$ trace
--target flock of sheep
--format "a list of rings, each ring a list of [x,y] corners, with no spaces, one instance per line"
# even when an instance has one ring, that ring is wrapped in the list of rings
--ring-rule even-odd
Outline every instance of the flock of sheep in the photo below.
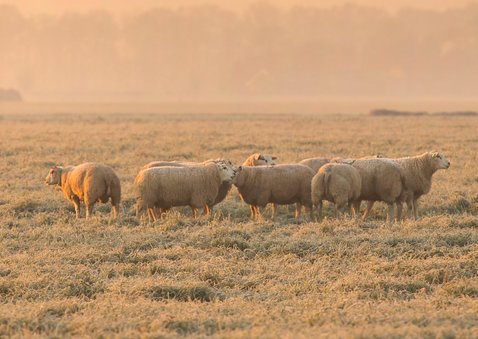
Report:
[[[236,186],[242,200],[250,206],[252,219],[261,218],[260,208],[272,202],[272,219],[276,214],[277,205],[296,204],[296,220],[300,217],[302,205],[308,210],[312,219],[315,206],[320,221],[322,214],[322,204],[324,200],[335,203],[338,217],[347,209],[357,218],[361,201],[365,200],[369,202],[361,219],[367,217],[375,201],[387,202],[389,208],[387,218],[389,222],[401,219],[403,202],[407,204],[409,214],[417,218],[418,198],[430,191],[432,176],[437,170],[449,168],[450,163],[443,154],[436,152],[427,152],[417,156],[391,159],[380,155],[356,159],[328,158],[314,158],[306,159],[296,164],[275,164],[276,158],[257,153],[252,155],[240,166],[233,165],[230,161],[222,159],[210,160],[201,163],[174,161],[154,161],[142,167],[135,179],[135,188],[137,193],[136,216],[140,217],[147,213],[149,220],[156,220],[171,208],[178,206],[190,206],[195,217],[199,216],[199,210],[203,209],[205,216],[209,215],[214,206],[225,199],[232,186]],[[80,218],[80,201],[86,204],[86,218],[91,217],[95,202],[107,203],[111,199],[113,214],[117,218],[121,196],[121,187],[119,178],[111,167],[96,163],[85,163],[77,166],[65,167],[52,166],[45,180],[46,184],[60,186],[66,198],[74,204],[77,218]]]

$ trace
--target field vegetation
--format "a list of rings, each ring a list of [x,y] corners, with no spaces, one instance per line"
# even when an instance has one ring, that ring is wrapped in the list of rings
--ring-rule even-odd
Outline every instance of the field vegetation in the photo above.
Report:
[[[4,111],[0,119],[0,336],[42,337],[95,336],[114,337],[254,337],[376,337],[399,338],[406,337],[449,338],[478,337],[478,119],[473,116],[394,116],[303,114],[130,114],[101,113],[79,114],[73,110],[65,113],[11,114]],[[451,162],[451,168],[436,173],[431,193],[421,199],[420,220],[385,224],[385,205],[377,204],[369,221],[359,223],[349,220],[336,221],[332,209],[326,208],[326,219],[319,224],[306,218],[298,225],[293,220],[293,208],[281,207],[276,222],[269,221],[270,209],[264,212],[264,221],[250,222],[248,206],[241,202],[235,189],[215,210],[211,219],[193,219],[188,208],[174,210],[166,219],[152,224],[139,222],[132,213],[134,202],[133,180],[140,167],[149,161],[167,159],[199,161],[224,156],[239,165],[249,154],[257,151],[277,156],[282,163],[293,162],[312,156],[336,156],[355,157],[380,153],[393,157],[419,154],[431,150],[441,150]],[[102,162],[112,166],[120,176],[123,190],[122,216],[117,222],[109,219],[110,205],[99,205],[92,221],[75,221],[74,209],[56,188],[45,186],[44,179],[51,165],[79,164],[87,161]]]

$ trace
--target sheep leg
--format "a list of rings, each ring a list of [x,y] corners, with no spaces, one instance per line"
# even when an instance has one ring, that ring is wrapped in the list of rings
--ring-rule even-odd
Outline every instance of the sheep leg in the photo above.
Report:
[[[394,203],[390,203],[389,204],[388,203],[389,209],[387,217],[387,222],[389,223],[393,223],[394,219]]]
[[[255,205],[251,205],[252,213],[252,219],[255,220],[259,220],[260,216],[261,218],[261,213],[259,207]]]
[[[321,199],[317,204],[317,221],[319,221],[319,223],[322,219],[322,210],[323,204]]]
[[[112,205],[112,208],[113,216],[116,220],[117,219],[119,211],[119,207],[118,204],[114,204],[116,205]]]
[[[255,207],[254,205],[250,205],[251,215],[251,219],[253,219],[254,220],[256,216]]]
[[[298,208],[299,211],[299,215],[301,213],[302,205],[300,203],[296,203],[296,211]]]
[[[157,211],[158,210],[154,208],[152,209],[151,210],[151,214],[153,218],[153,220],[154,222],[158,220]]]
[[[210,209],[208,205],[206,203],[204,206],[204,213],[206,217],[209,217],[210,215]]]
[[[299,221],[300,216],[301,212],[301,207],[302,207],[300,203],[296,203],[296,208],[295,217],[296,221]]]
[[[414,219],[417,220],[418,220],[418,199],[414,199],[413,202],[413,209]]]
[[[76,219],[80,219],[80,203],[79,198],[75,196],[75,197],[72,198],[72,202],[73,202],[75,208],[76,218]]]
[[[255,206],[256,214],[257,221],[258,220],[262,220],[262,216],[261,211],[259,206]]]
[[[156,207],[155,209],[157,212],[157,214],[161,220],[163,220],[163,216],[165,212],[164,211],[162,208]]]
[[[406,204],[407,204],[408,216],[409,219],[412,219],[413,213],[413,201],[407,201]]]
[[[351,216],[355,219],[357,218],[358,214],[357,214],[358,212],[355,207],[355,203],[353,202],[349,202],[349,211]]]
[[[272,212],[272,220],[274,221],[276,217],[276,205],[277,204],[273,203],[271,208]]]
[[[262,212],[260,206],[256,206],[256,213],[258,220],[263,220],[262,217]]]
[[[154,211],[154,209],[152,208],[148,208],[147,213],[148,217],[148,221],[151,222],[151,219],[154,223],[156,221],[156,217]]]
[[[356,218],[359,218],[360,208],[361,201],[359,199],[358,201],[354,201],[353,204],[353,208],[355,215]]]
[[[86,219],[89,219],[93,214],[94,203],[92,203],[89,201],[85,199],[86,211]]]
[[[400,202],[395,203],[397,204],[397,213],[396,220],[397,222],[401,221],[401,216],[403,208],[403,204],[404,203]]]
[[[374,204],[374,201],[368,201],[367,203],[367,207],[365,211],[364,212],[362,219],[363,220],[365,220],[369,214]]]
[[[136,218],[140,218],[140,208],[138,204],[136,204],[135,209],[135,214]]]

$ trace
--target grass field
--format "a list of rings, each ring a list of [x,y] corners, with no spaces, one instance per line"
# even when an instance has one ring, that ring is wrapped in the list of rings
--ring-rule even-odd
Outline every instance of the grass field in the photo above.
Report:
[[[408,117],[375,117],[363,115],[263,114],[78,114],[73,110],[68,113],[11,114],[3,110],[0,122],[0,336],[41,337],[93,336],[146,337],[178,337],[186,335],[201,337],[375,337],[398,338],[406,337],[451,338],[478,337],[478,118],[442,116]],[[451,162],[450,169],[436,172],[431,193],[421,199],[420,220],[386,225],[384,205],[377,204],[369,221],[357,225],[351,220],[335,221],[329,208],[324,222],[292,223],[293,209],[281,208],[278,220],[271,223],[267,209],[263,222],[250,222],[248,207],[242,203],[234,189],[225,201],[216,207],[212,219],[192,219],[189,209],[177,209],[168,219],[152,224],[140,224],[130,212],[134,202],[132,181],[139,168],[150,160],[171,159],[201,160],[223,156],[238,164],[255,151],[278,156],[281,163],[293,162],[312,156],[359,156],[382,153],[392,157],[418,154],[430,150],[441,150]],[[87,161],[103,162],[112,166],[121,177],[123,192],[123,211],[121,221],[109,222],[109,205],[99,205],[91,222],[75,221],[74,210],[59,190],[43,185],[50,165],[78,164]]]

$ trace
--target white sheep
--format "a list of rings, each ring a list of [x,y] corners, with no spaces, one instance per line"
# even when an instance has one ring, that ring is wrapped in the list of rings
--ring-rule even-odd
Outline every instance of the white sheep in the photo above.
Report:
[[[322,166],[312,180],[311,187],[312,204],[317,207],[317,218],[320,220],[322,216],[322,201],[325,200],[335,203],[337,215],[339,218],[344,211],[346,206],[352,207],[353,214],[356,216],[357,212],[352,204],[360,199],[361,189],[361,177],[357,169],[350,165],[346,164],[331,163]]]
[[[394,212],[395,204],[397,204],[397,219],[400,219],[401,213],[401,208],[404,197],[404,189],[405,179],[398,165],[389,159],[381,158],[373,158],[371,159],[358,159],[354,160],[348,159],[344,159],[338,162],[350,164],[358,170],[362,180],[360,198],[354,205],[354,209],[358,212],[361,200],[374,201],[382,201],[388,204],[389,208],[387,217],[387,221],[392,222],[394,219]],[[362,219],[366,219],[370,211],[367,209],[364,213]]]
[[[427,152],[417,156],[392,159],[400,168],[405,179],[405,195],[404,199],[407,205],[410,218],[413,212],[414,219],[416,220],[418,216],[418,199],[423,195],[428,193],[431,188],[433,174],[438,170],[443,169],[448,169],[450,166],[450,161],[442,154],[438,152]],[[368,212],[373,206],[373,202],[369,202],[367,208]]]
[[[200,166],[168,167],[153,167],[140,171],[135,180],[135,185],[138,194],[137,209],[137,216],[142,210],[146,210],[150,219],[156,220],[157,217],[154,212],[154,208],[169,209],[176,206],[190,206],[193,211],[194,217],[198,217],[198,208],[203,208],[207,217],[210,213],[210,209],[213,205],[218,195],[219,189],[224,182],[231,182],[235,175],[235,170],[221,163],[211,162]]]
[[[76,213],[76,218],[80,218],[80,202],[84,201],[86,208],[86,218],[88,219],[93,213],[94,204],[99,201],[103,203],[107,203],[111,197],[112,208],[114,217],[117,217],[119,205],[121,198],[121,187],[119,178],[111,167],[102,164],[94,163],[84,163],[77,166],[62,167],[56,166],[51,168],[44,182],[49,185],[56,185],[60,186],[66,198],[74,204]]]
[[[210,159],[203,162],[202,163],[186,161],[154,161],[147,164],[143,166],[141,170],[156,167],[182,167],[201,166],[212,162],[215,163],[223,164],[229,167],[236,172],[237,167],[233,165],[231,161],[221,158],[216,159]],[[216,198],[214,203],[209,207],[212,212],[213,207],[223,201],[229,192],[233,185],[229,182],[223,182],[220,187]],[[166,211],[161,209],[155,212],[161,215]],[[203,212],[206,213],[206,211]]]
[[[243,201],[251,206],[251,216],[253,219],[261,217],[259,207],[265,207],[268,203],[272,203],[282,205],[297,203],[296,214],[296,219],[299,219],[301,206],[304,205],[312,214],[311,193],[311,181],[314,173],[309,167],[298,164],[282,164],[284,165],[266,166],[240,166],[237,174],[233,182],[236,186]],[[275,208],[272,212],[272,217],[275,218]]]

